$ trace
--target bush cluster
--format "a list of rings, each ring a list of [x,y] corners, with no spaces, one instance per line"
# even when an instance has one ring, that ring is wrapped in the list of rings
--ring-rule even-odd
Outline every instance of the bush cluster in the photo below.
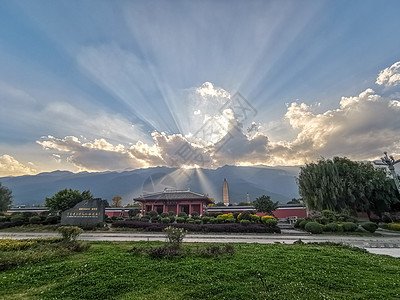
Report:
[[[378,229],[378,225],[376,223],[370,222],[366,222],[362,224],[361,223],[362,228],[369,232],[373,233]]]
[[[250,224],[250,222],[247,226],[243,226],[240,224],[235,223],[213,224],[195,224],[181,223],[179,224],[172,224],[171,227],[178,227],[191,232],[219,232],[252,233],[281,233],[280,228],[276,226],[274,227],[269,227],[259,224]],[[130,221],[115,221],[112,226],[118,228],[130,228],[141,229],[147,231],[151,231],[160,232],[164,230],[168,225],[159,223],[149,223]]]

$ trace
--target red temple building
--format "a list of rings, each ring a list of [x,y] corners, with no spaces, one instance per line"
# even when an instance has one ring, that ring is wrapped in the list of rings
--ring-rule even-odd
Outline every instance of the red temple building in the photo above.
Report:
[[[147,194],[133,200],[142,203],[142,214],[151,211],[156,211],[160,214],[164,212],[172,212],[177,215],[180,212],[184,212],[188,214],[195,212],[202,214],[205,212],[207,205],[213,203],[207,196],[189,191],[171,190],[166,189],[162,192]]]

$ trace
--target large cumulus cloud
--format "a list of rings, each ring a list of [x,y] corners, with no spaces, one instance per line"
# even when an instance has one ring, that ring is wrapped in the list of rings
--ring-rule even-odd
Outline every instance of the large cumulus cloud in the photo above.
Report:
[[[37,172],[36,171],[33,167],[32,163],[25,164],[20,162],[10,155],[5,154],[0,156],[0,177],[7,176],[14,176],[27,175],[34,174]]]

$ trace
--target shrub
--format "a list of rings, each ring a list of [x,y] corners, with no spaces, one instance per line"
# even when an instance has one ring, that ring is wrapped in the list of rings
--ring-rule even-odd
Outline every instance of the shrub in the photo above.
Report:
[[[302,229],[305,229],[306,224],[310,222],[309,220],[304,219],[299,223],[299,227]]]
[[[242,221],[241,219],[240,224],[246,226],[250,225],[251,222],[249,220],[245,219],[243,220]]]
[[[170,223],[170,218],[168,217],[164,217],[162,218],[161,219],[161,223],[166,224]]]
[[[19,214],[14,214],[16,215],[13,215],[10,217],[10,221],[13,222],[25,222],[26,220],[26,219],[23,215]]]
[[[136,216],[134,216],[130,218],[130,220],[135,221],[140,221],[140,217]]]
[[[233,217],[236,219],[237,219],[240,213],[236,212],[237,213],[233,213]]]
[[[182,242],[184,237],[187,232],[188,231],[182,228],[178,228],[170,226],[169,226],[163,230],[166,232],[168,241],[170,244],[176,247],[180,247],[180,245]]]
[[[335,221],[336,219],[335,214],[336,213],[330,210],[322,210],[322,213],[323,217],[324,217],[331,221]]]
[[[167,246],[164,246],[160,247],[152,248],[148,250],[148,253],[151,258],[161,259],[162,258],[171,258],[176,256],[179,255],[179,249],[173,246],[169,246],[171,245]]]
[[[305,230],[308,232],[315,234],[318,234],[322,233],[322,228],[320,224],[316,222],[308,222],[305,226]]]
[[[169,217],[175,217],[176,215],[177,214],[171,211],[169,212],[168,213]]]
[[[160,217],[163,218],[169,218],[170,215],[168,214],[170,213],[164,212],[162,213],[161,213]]]
[[[342,225],[344,231],[347,232],[354,232],[358,227],[358,225],[352,222],[344,222]]]
[[[260,221],[260,216],[253,214],[255,215],[251,215],[251,218],[250,218],[253,223],[259,223]]]
[[[209,222],[210,224],[214,224],[218,223],[218,222],[217,218],[210,218]]]
[[[333,223],[328,223],[326,226],[326,231],[332,232],[336,232],[339,231],[339,227],[337,223],[335,223],[331,222]]]
[[[8,218],[5,216],[0,216],[0,222],[4,222],[8,221]]]
[[[179,212],[178,215],[178,217],[182,218],[186,218],[189,216],[184,212]]]
[[[170,219],[170,223],[174,223],[176,219],[175,216],[170,216],[169,219]]]
[[[150,219],[149,216],[144,216],[140,218],[140,221],[143,222],[147,222],[148,223]]]
[[[229,217],[225,219],[225,223],[234,223],[235,222],[235,218],[232,216],[233,217]]]
[[[186,220],[188,222],[186,223],[193,224],[195,223],[195,220],[194,220],[190,218]]]
[[[250,222],[251,218],[251,213],[247,211],[243,213],[240,213],[237,218],[241,221],[242,220],[249,220]]]
[[[106,217],[105,220],[106,223],[112,223],[113,221],[110,217]]]
[[[294,225],[295,228],[299,228],[300,226],[299,227],[300,222],[301,222],[305,219],[297,219],[296,223]]]
[[[400,223],[389,223],[388,225],[388,229],[398,231],[400,231]]]
[[[150,211],[145,214],[147,215],[152,219],[158,216],[159,215],[158,212],[153,210],[154,211]]]
[[[33,216],[29,218],[29,223],[34,224],[38,224],[42,221],[41,220],[40,216]]]
[[[329,219],[325,217],[322,217],[315,219],[315,221],[321,224],[325,225],[329,223]]]
[[[197,212],[192,212],[191,215],[192,218],[195,219],[199,217],[199,213]]]
[[[204,224],[208,224],[212,218],[210,217],[202,217],[202,220]]]
[[[197,219],[193,222],[196,224],[202,224],[202,220],[198,219]]]
[[[392,216],[390,216],[386,214],[385,213],[382,217],[382,222],[387,223],[392,223],[393,221],[391,217]]]
[[[270,227],[273,227],[277,225],[277,221],[274,217],[273,219],[269,218],[265,220],[264,221],[263,223],[267,226]]]
[[[185,218],[181,217],[177,217],[176,220],[177,223],[184,223],[185,222]]]
[[[366,222],[362,224],[361,223],[362,228],[369,232],[373,233],[377,230],[378,226],[376,223],[370,222]]]
[[[275,217],[269,216],[265,216],[261,217],[261,222],[266,225],[269,226],[276,226],[277,224],[277,219]]]
[[[75,241],[80,234],[84,231],[80,228],[76,226],[62,226],[57,229],[58,231],[62,235],[64,242],[71,242]]]
[[[160,222],[161,218],[161,217],[157,215],[158,216],[152,217],[151,217],[150,221],[151,219],[151,222],[155,223]]]

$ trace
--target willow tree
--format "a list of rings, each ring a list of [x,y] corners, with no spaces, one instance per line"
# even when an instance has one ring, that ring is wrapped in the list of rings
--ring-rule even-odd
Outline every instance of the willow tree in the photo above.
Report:
[[[328,209],[336,211],[340,211],[344,209],[356,212],[366,212],[369,214],[372,212],[380,216],[382,212],[389,211],[392,204],[398,202],[393,186],[384,169],[376,168],[370,163],[357,162],[344,158],[336,157],[332,160],[328,160],[322,159],[315,163],[308,164],[301,168],[298,180],[299,192],[303,199],[308,209],[315,210],[319,210]]]

